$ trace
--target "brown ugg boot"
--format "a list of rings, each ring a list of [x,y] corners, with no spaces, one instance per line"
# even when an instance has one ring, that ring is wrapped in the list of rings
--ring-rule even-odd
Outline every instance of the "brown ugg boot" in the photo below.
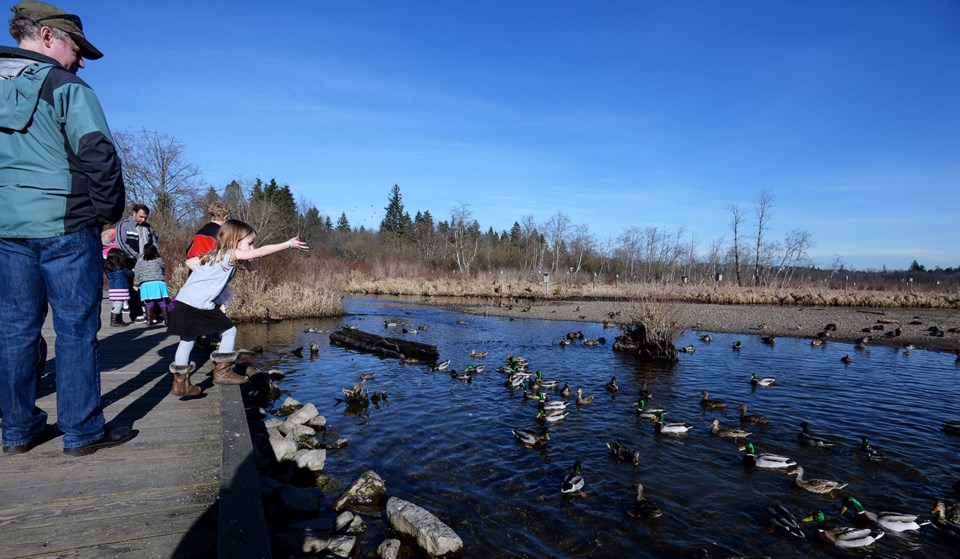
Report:
[[[125,327],[129,325],[129,324],[123,321],[122,313],[115,313],[111,312],[110,327]]]
[[[197,386],[193,386],[190,381],[190,375],[195,369],[195,363],[191,362],[187,365],[182,365],[170,364],[169,370],[173,375],[173,380],[171,394],[180,397],[190,397],[200,395],[201,389]]]
[[[211,360],[215,363],[213,371],[213,380],[214,384],[241,384],[249,380],[246,376],[237,374],[233,372],[233,364],[238,356],[238,352],[215,352],[211,354]]]

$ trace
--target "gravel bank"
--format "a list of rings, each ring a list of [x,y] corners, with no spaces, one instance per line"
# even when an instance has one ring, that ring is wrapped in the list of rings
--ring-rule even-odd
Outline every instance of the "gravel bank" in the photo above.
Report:
[[[868,343],[901,347],[909,343],[920,349],[954,352],[960,350],[960,334],[949,329],[960,330],[960,311],[941,309],[820,307],[805,307],[703,304],[681,303],[679,326],[685,330],[783,336],[813,338],[829,324],[836,324],[836,331],[830,332],[830,340],[854,342],[868,335],[875,338]],[[623,304],[615,301],[529,301],[505,305],[485,303],[454,305],[457,309],[467,313],[509,317],[592,322],[602,322],[609,319],[609,314],[620,310]],[[903,333],[897,337],[886,337],[899,326]],[[933,326],[943,332],[943,337],[932,335],[930,330]]]

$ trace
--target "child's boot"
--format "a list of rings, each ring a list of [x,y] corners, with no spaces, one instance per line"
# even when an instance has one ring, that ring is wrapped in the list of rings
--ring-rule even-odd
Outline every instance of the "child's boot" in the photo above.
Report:
[[[152,306],[145,306],[146,325],[149,326],[153,325],[156,323],[154,310]]]
[[[199,395],[201,391],[198,386],[193,386],[190,381],[190,375],[195,369],[195,363],[191,362],[187,365],[182,365],[170,364],[169,370],[173,375],[173,380],[171,394],[180,397],[189,397]]]
[[[169,322],[168,310],[166,306],[160,306],[160,316],[161,314],[163,324],[166,326],[170,323]]]
[[[122,313],[115,313],[111,312],[111,316],[110,325],[112,327],[125,327],[129,325],[129,324],[123,321]]]
[[[211,354],[211,360],[215,363],[213,371],[213,380],[214,384],[241,384],[249,380],[246,376],[237,374],[233,372],[233,365],[238,356],[238,352],[215,352]]]

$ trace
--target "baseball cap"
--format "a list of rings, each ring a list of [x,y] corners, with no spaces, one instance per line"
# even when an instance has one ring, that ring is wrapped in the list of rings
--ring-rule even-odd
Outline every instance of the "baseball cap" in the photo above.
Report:
[[[45,2],[27,0],[19,3],[12,8],[16,16],[28,19],[49,27],[58,29],[68,34],[78,46],[82,57],[91,60],[102,58],[103,54],[87,40],[84,34],[80,17],[73,14],[69,14],[58,8]]]

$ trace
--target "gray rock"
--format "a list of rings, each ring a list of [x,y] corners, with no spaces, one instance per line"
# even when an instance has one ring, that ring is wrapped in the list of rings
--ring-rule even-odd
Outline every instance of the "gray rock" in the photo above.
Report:
[[[316,416],[307,421],[305,424],[317,430],[318,431],[322,431],[326,429],[326,420],[325,416],[320,415],[316,415]]]
[[[319,472],[323,470],[325,462],[326,452],[324,449],[315,449],[311,450],[297,450],[293,458],[299,468],[305,468],[315,472]]]
[[[344,511],[337,516],[334,525],[334,532],[344,534],[356,535],[361,534],[368,528],[360,516],[348,511]]]
[[[386,488],[384,482],[380,476],[371,470],[367,470],[334,502],[333,507],[336,511],[366,509],[372,506],[377,506],[386,495]]]
[[[298,449],[297,443],[292,439],[284,437],[271,435],[269,441],[275,457],[278,462],[283,460],[292,459],[295,455]]]
[[[400,549],[401,542],[396,539],[387,539],[380,544],[377,549],[377,553],[381,559],[397,559]]]
[[[280,409],[279,411],[281,415],[286,415],[290,414],[303,407],[302,403],[293,398],[288,396],[281,405]]]
[[[422,550],[431,557],[459,554],[463,547],[463,543],[460,537],[449,527],[428,511],[412,503],[392,496],[387,502],[386,511],[389,524],[395,530],[412,538]]]
[[[335,450],[343,448],[348,445],[348,439],[340,437],[332,441],[324,443],[324,447],[329,450]]]
[[[301,426],[319,415],[318,411],[314,404],[308,403],[287,417],[286,422],[290,423],[301,424]]]
[[[284,422],[279,428],[280,432],[296,440],[316,435],[316,432],[313,428],[297,423]]]
[[[265,427],[269,430],[270,429],[276,429],[285,422],[281,419],[275,418],[269,418],[263,421]]]
[[[356,543],[356,537],[345,535],[338,535],[330,539],[326,548],[326,551],[337,557],[345,558],[349,557]]]

